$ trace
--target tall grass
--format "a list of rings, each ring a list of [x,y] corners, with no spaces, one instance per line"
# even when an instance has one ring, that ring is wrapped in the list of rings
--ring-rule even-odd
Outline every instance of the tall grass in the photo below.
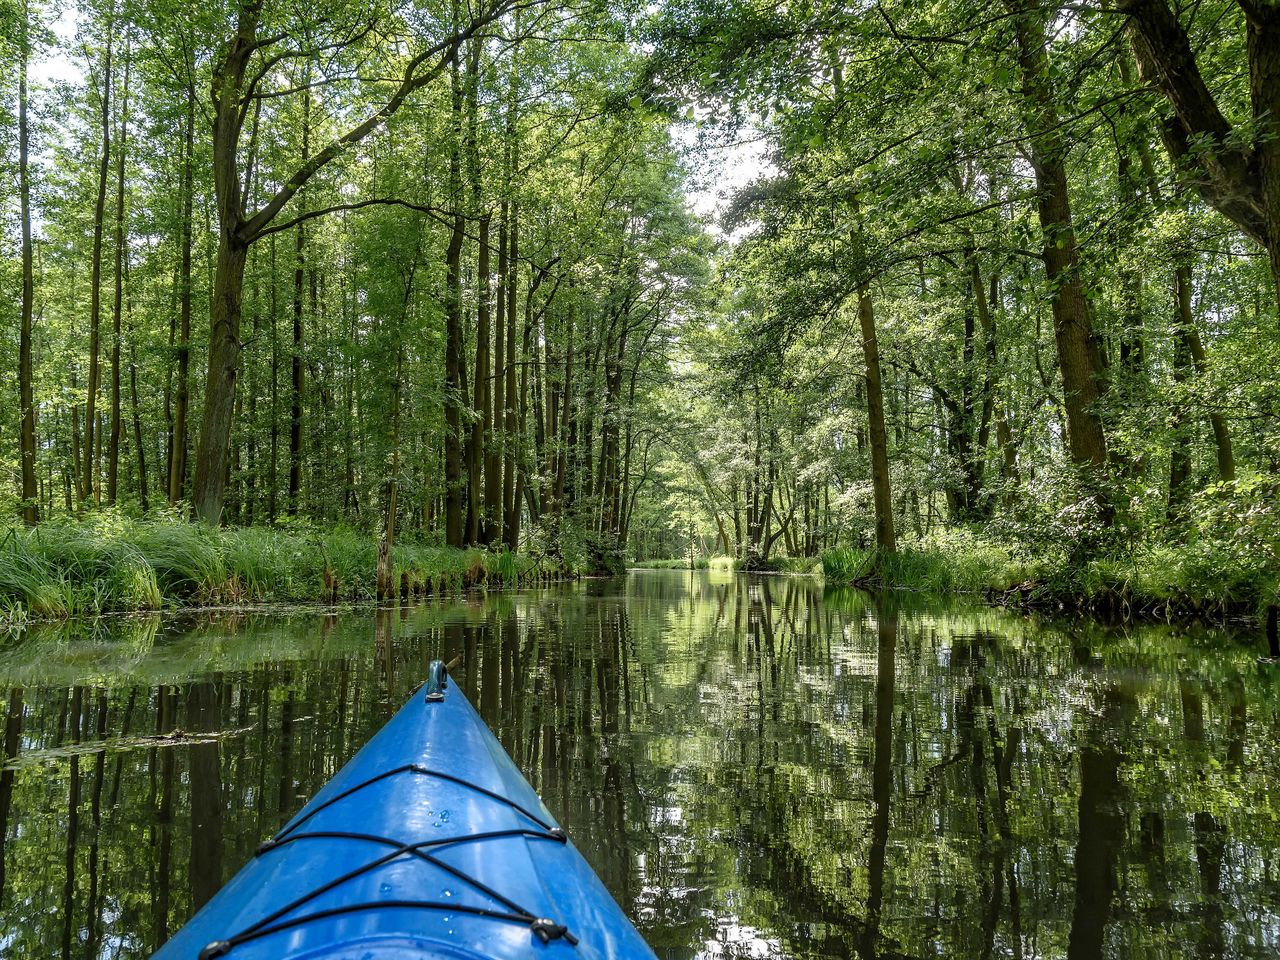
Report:
[[[18,527],[0,528],[0,619],[11,621],[157,609],[163,606],[272,603],[357,602],[375,598],[378,544],[372,537],[349,529],[330,530],[250,528],[217,529],[173,520],[134,521],[105,512],[81,521],[58,521],[32,529]],[[564,570],[551,559],[534,559],[505,551],[463,550],[416,544],[396,544],[391,553],[395,589],[417,596],[480,587],[507,587],[564,576]]]
[[[997,543],[961,529],[931,536],[902,546],[894,553],[845,547],[825,551],[821,560],[827,584],[854,584],[874,588],[907,589],[936,594],[977,594],[1022,605],[1129,613],[1253,613],[1277,599],[1277,586],[1259,577],[1257,572],[1204,549],[1204,545],[1150,545],[1082,561],[1073,559],[1068,550],[1033,556],[1017,548]]]

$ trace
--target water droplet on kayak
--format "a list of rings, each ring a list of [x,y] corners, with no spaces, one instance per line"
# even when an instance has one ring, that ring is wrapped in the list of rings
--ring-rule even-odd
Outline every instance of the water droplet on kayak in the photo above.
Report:
[[[439,815],[439,819],[441,823],[446,823],[449,819],[450,815],[448,810],[443,810]]]
[[[443,897],[453,897],[453,891],[449,889],[443,889]]]
[[[391,884],[384,882],[380,886],[380,892],[385,893],[390,893],[392,889]]]

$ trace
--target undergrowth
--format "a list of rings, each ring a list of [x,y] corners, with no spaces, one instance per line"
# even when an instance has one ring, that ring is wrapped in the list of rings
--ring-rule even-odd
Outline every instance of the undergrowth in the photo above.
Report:
[[[1258,615],[1268,604],[1280,602],[1280,587],[1270,568],[1203,540],[1171,544],[1140,544],[1084,559],[1073,557],[1068,549],[1032,554],[1023,547],[1002,544],[963,530],[953,530],[904,544],[895,553],[845,547],[825,551],[822,558],[823,573],[828,584],[850,583],[875,588],[907,589],[936,594],[979,594],[996,601],[1025,606],[1100,611],[1122,614],[1184,615],[1189,614]]]
[[[171,520],[139,521],[104,512],[80,521],[52,521],[32,529],[13,527],[0,530],[0,620],[42,619],[158,609],[164,606],[265,603],[356,602],[374,599],[377,569],[377,540],[351,529],[320,530],[305,528],[215,528]],[[416,596],[445,593],[478,586],[514,586],[565,575],[562,563],[502,551],[462,550],[406,542],[392,547],[393,588]]]

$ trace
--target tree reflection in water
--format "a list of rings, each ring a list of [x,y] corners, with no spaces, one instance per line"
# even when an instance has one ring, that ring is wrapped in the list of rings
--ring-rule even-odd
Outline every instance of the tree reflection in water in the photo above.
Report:
[[[147,956],[388,719],[436,656],[460,656],[459,683],[662,957],[1264,957],[1278,948],[1279,682],[1227,637],[1195,637],[1167,628],[1047,627],[986,609],[824,590],[810,579],[651,572],[534,592],[337,615],[225,616],[32,629],[0,651],[5,766],[0,771],[0,954],[17,957]]]

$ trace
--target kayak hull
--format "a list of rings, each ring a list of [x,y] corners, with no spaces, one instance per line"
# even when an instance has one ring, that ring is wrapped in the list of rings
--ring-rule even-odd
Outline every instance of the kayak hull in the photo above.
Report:
[[[653,954],[462,693],[439,674],[436,685],[417,692],[379,733],[155,956],[161,960],[226,957],[232,960],[383,960],[432,957],[483,960],[521,957],[653,959]]]

